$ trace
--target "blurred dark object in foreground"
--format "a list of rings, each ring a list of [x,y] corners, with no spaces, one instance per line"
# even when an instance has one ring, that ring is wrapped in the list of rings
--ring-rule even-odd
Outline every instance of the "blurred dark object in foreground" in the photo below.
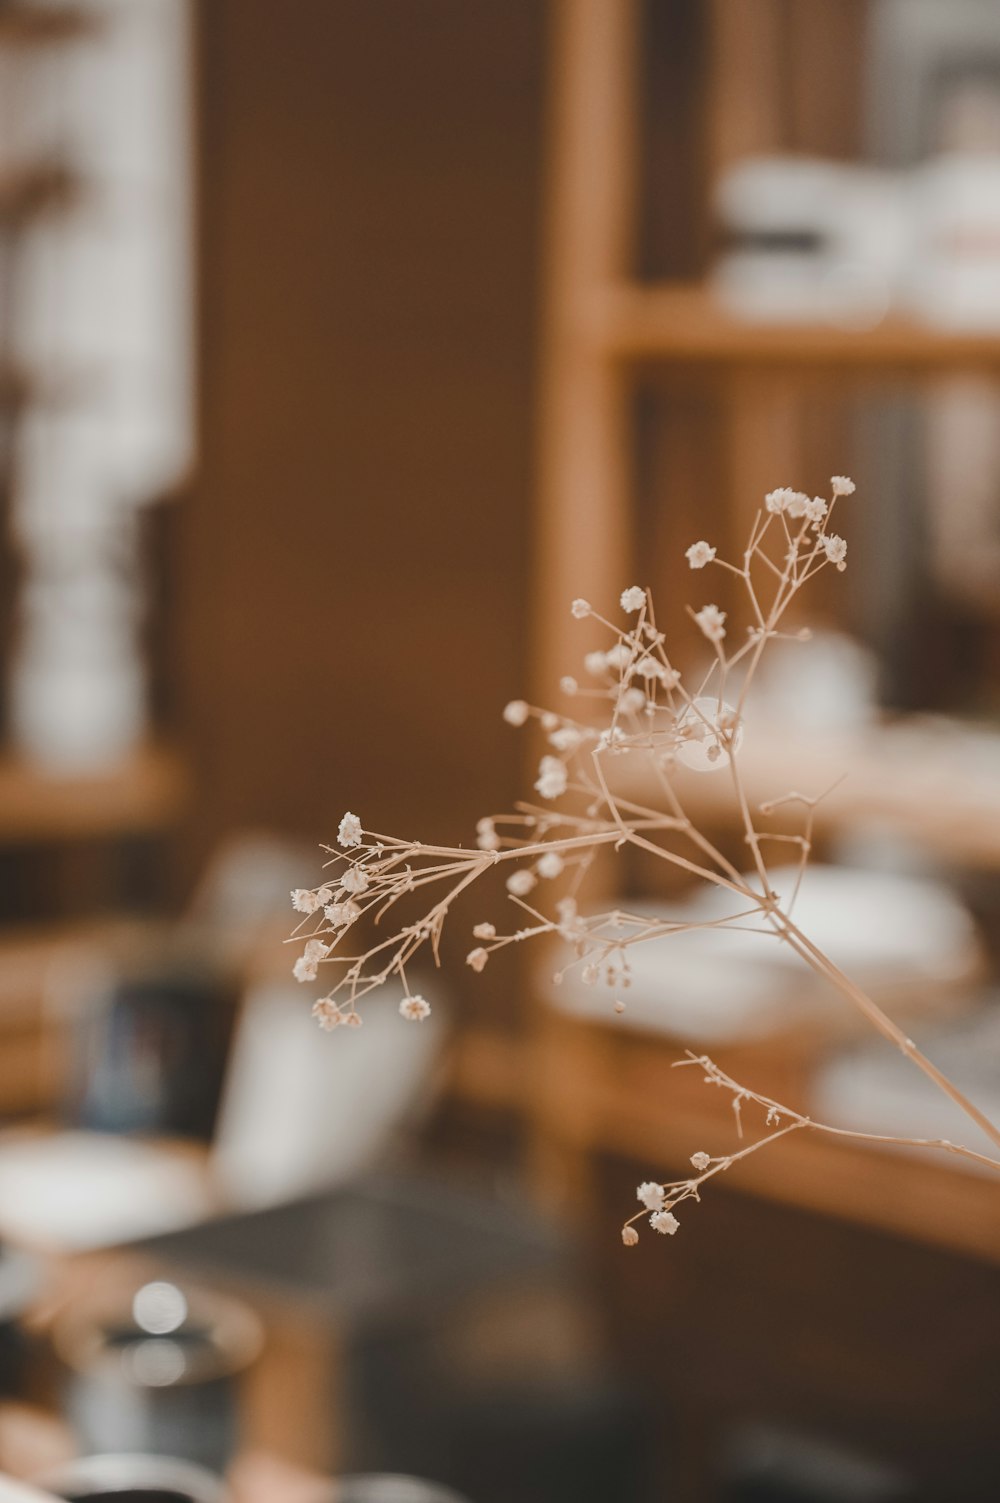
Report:
[[[504,1298],[540,1290],[546,1300],[585,1299],[585,1283],[572,1248],[554,1228],[524,1208],[490,1200],[484,1193],[423,1176],[377,1178],[317,1198],[209,1223],[147,1242],[143,1247],[168,1264],[301,1305],[330,1329],[331,1360],[335,1336],[344,1362],[341,1384],[344,1464],[351,1469],[394,1470],[433,1477],[482,1503],[510,1498],[550,1503],[644,1496],[651,1437],[634,1399],[597,1363],[544,1370],[537,1351],[526,1349],[493,1365],[481,1341],[472,1363],[462,1358],[462,1325],[483,1301],[502,1311]],[[537,1333],[527,1332],[527,1347],[537,1346]]]

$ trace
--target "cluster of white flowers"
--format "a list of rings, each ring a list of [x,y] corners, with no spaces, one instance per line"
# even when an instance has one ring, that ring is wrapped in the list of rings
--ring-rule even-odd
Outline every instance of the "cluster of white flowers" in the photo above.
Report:
[[[642,609],[646,602],[646,592],[640,586],[631,586],[622,592],[620,599],[621,608],[628,613],[635,613]]]

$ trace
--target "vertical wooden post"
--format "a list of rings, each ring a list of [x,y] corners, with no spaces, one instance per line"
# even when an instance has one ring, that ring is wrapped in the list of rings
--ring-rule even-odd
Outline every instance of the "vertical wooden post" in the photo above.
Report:
[[[533,690],[537,699],[549,703],[560,675],[572,671],[586,640],[568,612],[571,599],[581,594],[607,610],[615,593],[629,584],[628,419],[625,384],[620,372],[601,350],[594,330],[603,297],[629,273],[632,236],[635,128],[636,0],[553,0],[549,105],[548,219],[545,258],[546,276],[541,384],[535,578]]]

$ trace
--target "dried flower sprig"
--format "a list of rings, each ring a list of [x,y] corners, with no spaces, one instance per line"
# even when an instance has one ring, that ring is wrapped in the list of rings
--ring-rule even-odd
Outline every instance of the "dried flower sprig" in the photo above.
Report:
[[[751,1103],[763,1109],[765,1134],[735,1152],[714,1157],[703,1151],[695,1151],[689,1159],[696,1174],[686,1178],[665,1183],[646,1181],[637,1186],[636,1196],[643,1208],[622,1226],[622,1241],[628,1247],[638,1242],[636,1223],[647,1217],[652,1228],[662,1234],[673,1234],[679,1225],[673,1209],[686,1200],[700,1201],[702,1188],[711,1179],[784,1136],[803,1130],[833,1137],[889,1146],[913,1147],[939,1150],[1000,1171],[1000,1161],[947,1139],[907,1137],[841,1128],[819,1122],[741,1084],[727,1074],[708,1056],[688,1050],[685,1058],[675,1061],[673,1067],[694,1066],[703,1070],[705,1084],[718,1087],[730,1093],[739,1138],[743,1138],[742,1107]]]
[[[306,942],[294,968],[298,980],[314,981],[321,966],[336,967],[334,983],[312,1009],[322,1028],[360,1025],[359,1001],[393,977],[404,987],[400,1013],[411,1022],[426,1019],[432,1005],[410,989],[406,968],[427,948],[440,964],[440,940],[447,916],[459,894],[499,867],[519,922],[506,934],[489,921],[475,924],[467,964],[480,973],[497,951],[543,935],[557,936],[570,947],[570,957],[554,979],[576,970],[584,984],[607,984],[618,1012],[631,981],[629,952],[636,944],[695,928],[754,929],[792,950],[857,1008],[877,1031],[922,1070],[1000,1149],[1000,1132],[869,997],[794,924],[793,910],[810,852],[818,796],[789,789],[751,811],[740,768],[746,700],[764,653],[775,639],[808,640],[809,632],[783,630],[787,610],[800,591],[824,569],[845,569],[847,544],[829,529],[837,501],[855,491],[847,477],[835,476],[829,501],[784,486],[766,495],[740,562],[727,561],[704,539],[685,552],[692,571],[716,567],[736,577],[750,617],[743,640],[734,645],[731,615],[712,602],[688,612],[711,656],[709,667],[689,683],[670,658],[649,591],[634,585],[621,592],[620,607],[632,620],[620,628],[579,597],[570,607],[574,619],[596,622],[611,635],[607,649],[586,653],[584,682],[568,675],[560,682],[563,694],[588,713],[558,713],[514,699],[502,714],[511,727],[536,725],[548,741],[534,786],[540,803],[519,803],[513,813],[480,819],[475,849],[435,846],[365,830],[355,813],[344,814],[321,886],[292,893],[293,907],[303,916],[295,937]],[[637,849],[735,895],[735,912],[696,925],[613,909],[583,913],[578,900],[583,879],[603,850]],[[750,873],[740,872],[687,814],[677,780],[678,767],[727,777],[750,860]],[[702,1183],[777,1135],[773,1134],[728,1159],[695,1164],[700,1177],[672,1186],[643,1185],[640,1196],[657,1231],[673,1234],[678,1224],[670,1206],[696,1196]],[[774,888],[764,847],[791,843],[797,854],[792,892],[784,902]],[[639,761],[660,807],[650,807],[622,794],[619,772],[624,760]],[[786,1131],[805,1127],[832,1132],[730,1082],[737,1103],[754,1100],[786,1118]],[[770,830],[759,822],[787,805],[802,808],[800,831]],[[393,915],[389,936],[345,954],[350,938]],[[399,924],[399,904],[413,901],[415,919]],[[993,1163],[961,1146],[923,1143]],[[705,1074],[718,1085],[728,1080],[707,1061]],[[636,1238],[630,1222],[622,1233],[629,1244]]]

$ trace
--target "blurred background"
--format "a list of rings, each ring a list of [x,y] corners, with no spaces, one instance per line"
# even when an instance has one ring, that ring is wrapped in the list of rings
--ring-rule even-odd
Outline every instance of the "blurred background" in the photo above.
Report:
[[[989,1175],[945,1158],[795,1137],[727,1175],[670,1240],[619,1245],[637,1181],[682,1174],[692,1152],[733,1146],[732,1110],[670,1064],[689,1044],[797,1110],[872,1132],[974,1138],[810,976],[749,945],[648,946],[623,1016],[552,979],[531,953],[474,975],[463,963],[470,923],[503,916],[501,885],[456,913],[441,973],[421,977],[435,1026],[405,1029],[390,997],[373,1003],[360,1033],[320,1034],[291,972],[289,889],[314,884],[345,808],[372,830],[462,844],[528,787],[532,748],[499,718],[513,696],[551,704],[592,643],[567,607],[580,594],[609,611],[627,584],[650,584],[681,663],[694,662],[685,547],[702,536],[735,557],[765,492],[781,484],[825,494],[833,472],[857,481],[843,518],[851,565],[806,602],[812,646],[776,653],[748,713],[744,768],[754,800],[842,781],[821,808],[799,922],[995,1117],[1000,1100],[1000,8],[978,0],[0,0],[0,1387],[0,1469],[49,1477],[82,1452],[170,1454],[230,1476],[235,1499],[327,1500],[333,1474],[398,1472],[448,1485],[473,1502],[996,1499],[1000,1461],[993,1398],[1000,1376],[1000,1196]],[[594,897],[703,914],[705,900],[630,859],[602,872]],[[692,775],[688,807],[736,862],[744,852],[726,789]]]

